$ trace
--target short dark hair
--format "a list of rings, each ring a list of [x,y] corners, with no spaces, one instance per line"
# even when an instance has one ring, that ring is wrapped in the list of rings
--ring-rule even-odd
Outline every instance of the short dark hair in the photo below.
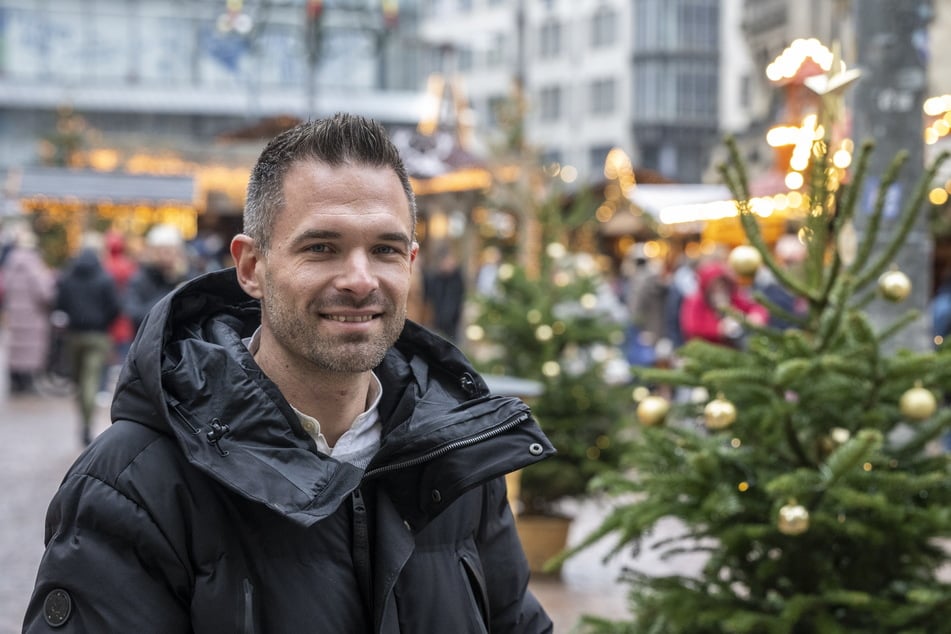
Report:
[[[360,164],[393,169],[402,185],[410,207],[411,234],[415,235],[416,218],[417,214],[415,198],[405,167],[397,149],[386,130],[379,122],[358,115],[339,113],[327,118],[303,122],[277,136],[268,143],[260,155],[250,175],[243,218],[243,231],[254,240],[257,247],[266,253],[269,248],[270,236],[275,217],[285,203],[283,187],[285,176],[293,164],[306,161],[315,161],[331,166],[338,166],[348,163]]]

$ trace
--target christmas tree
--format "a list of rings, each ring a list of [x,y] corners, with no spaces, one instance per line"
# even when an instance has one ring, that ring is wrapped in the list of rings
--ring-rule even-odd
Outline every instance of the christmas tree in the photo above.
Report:
[[[586,617],[583,631],[673,634],[768,633],[810,634],[951,632],[951,585],[938,571],[948,563],[951,532],[951,456],[938,447],[951,422],[951,410],[936,407],[951,379],[951,353],[946,349],[888,352],[889,339],[919,316],[913,309],[889,326],[874,328],[868,312],[872,301],[902,302],[912,281],[891,265],[921,209],[930,183],[944,156],[935,161],[906,201],[885,248],[874,248],[882,225],[886,193],[898,177],[907,156],[897,155],[880,181],[865,235],[859,236],[852,226],[873,143],[862,145],[847,183],[832,168],[829,132],[814,141],[806,197],[808,205],[799,234],[808,253],[802,275],[793,275],[777,263],[763,238],[750,204],[744,165],[734,143],[720,173],[737,198],[739,217],[749,244],[758,257],[735,260],[766,267],[789,290],[809,304],[806,314],[786,316],[796,325],[781,331],[746,323],[746,344],[739,349],[693,340],[678,350],[679,364],[671,369],[638,369],[638,379],[646,385],[676,386],[692,396],[672,402],[655,394],[639,400],[636,439],[625,451],[623,468],[600,476],[596,488],[622,499],[596,532],[561,559],[606,537],[617,539],[611,554],[638,548],[664,518],[675,518],[684,530],[655,544],[665,558],[687,552],[703,555],[699,573],[652,576],[626,570],[632,620],[624,623]],[[820,113],[820,122],[829,123],[829,110]]]
[[[534,380],[542,385],[542,394],[531,401],[534,415],[558,452],[555,456],[523,470],[520,477],[521,514],[562,514],[561,501],[584,494],[592,477],[616,467],[623,448],[617,432],[634,410],[628,394],[629,371],[618,350],[623,337],[623,310],[607,282],[597,259],[586,250],[594,206],[584,190],[571,197],[564,195],[552,167],[542,169],[528,161],[521,162],[524,177],[508,182],[500,179],[488,198],[491,205],[519,210],[524,232],[533,236],[531,250],[516,261],[500,265],[494,293],[477,299],[475,323],[467,330],[477,365],[486,372]]]

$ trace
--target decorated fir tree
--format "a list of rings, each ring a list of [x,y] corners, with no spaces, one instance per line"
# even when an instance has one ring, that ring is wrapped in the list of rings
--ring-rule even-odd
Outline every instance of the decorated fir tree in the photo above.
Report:
[[[944,156],[937,160],[906,201],[885,248],[877,248],[886,193],[899,174],[906,157],[898,155],[881,179],[866,231],[861,237],[851,227],[873,143],[859,150],[850,182],[838,184],[830,167],[829,137],[814,142],[808,207],[800,233],[808,253],[803,273],[797,277],[777,264],[761,235],[749,202],[744,167],[735,146],[721,174],[736,196],[742,225],[755,256],[738,260],[769,268],[783,285],[808,303],[808,313],[789,317],[796,325],[782,331],[745,324],[749,335],[742,350],[694,340],[679,350],[678,368],[642,370],[637,373],[643,384],[676,386],[692,397],[670,401],[654,394],[638,402],[636,440],[625,452],[623,468],[599,477],[598,488],[623,500],[575,552],[609,536],[617,540],[613,553],[638,548],[664,518],[675,518],[682,531],[655,544],[665,558],[692,551],[705,562],[698,573],[651,576],[628,570],[622,580],[629,585],[631,621],[614,623],[588,616],[583,631],[648,634],[749,634],[921,633],[951,632],[951,583],[939,570],[948,564],[951,535],[951,456],[941,448],[940,437],[951,428],[951,410],[938,407],[951,381],[951,350],[889,351],[889,339],[920,316],[913,310],[890,326],[875,328],[868,312],[871,302],[903,302],[912,281],[891,265],[923,205],[926,190]]]
[[[548,170],[539,170],[530,178],[511,183],[513,189],[535,179],[535,186],[519,193],[494,191],[492,203],[501,206],[517,205],[527,226],[522,228],[533,236],[538,249],[500,267],[494,294],[477,299],[477,315],[468,332],[472,345],[478,348],[473,355],[482,371],[533,380],[542,384],[541,395],[531,400],[533,413],[558,452],[555,456],[523,470],[520,477],[521,514],[561,514],[565,499],[585,494],[590,480],[598,474],[617,468],[622,449],[617,432],[634,411],[628,395],[626,363],[620,358],[619,345],[623,337],[623,316],[618,313],[620,307],[595,257],[583,249],[585,226],[592,221],[593,206],[582,191],[570,205]]]

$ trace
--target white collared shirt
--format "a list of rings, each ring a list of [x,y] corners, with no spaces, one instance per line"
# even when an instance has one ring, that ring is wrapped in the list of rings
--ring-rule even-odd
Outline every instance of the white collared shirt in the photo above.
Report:
[[[365,469],[379,448],[381,440],[381,424],[379,418],[378,406],[382,395],[382,386],[375,373],[371,373],[371,380],[366,401],[367,405],[365,411],[358,415],[344,434],[340,438],[332,448],[321,431],[319,421],[291,405],[303,428],[314,440],[319,451],[340,461]],[[244,341],[253,356],[259,348],[260,326],[252,336]]]

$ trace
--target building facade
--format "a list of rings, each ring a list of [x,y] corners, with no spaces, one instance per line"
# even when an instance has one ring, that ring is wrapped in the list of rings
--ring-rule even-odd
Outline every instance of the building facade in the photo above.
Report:
[[[39,164],[86,169],[101,175],[89,181],[101,199],[109,197],[109,172],[200,175],[194,206],[200,211],[217,207],[225,213],[238,214],[248,169],[267,137],[291,121],[342,111],[362,113],[392,125],[415,126],[425,109],[414,3],[404,0],[396,14],[391,3],[366,0],[91,0],[0,0],[0,177],[6,172],[7,193],[24,180],[16,174]],[[16,205],[7,200],[4,207],[8,214]]]
[[[497,125],[498,106],[513,96],[513,86],[519,86],[524,98],[523,123],[527,138],[546,161],[573,166],[583,180],[600,180],[607,153],[616,146],[634,158],[637,166],[656,170],[672,180],[698,182],[718,124],[719,1],[711,0],[515,0],[424,0],[420,7],[420,34],[436,53],[429,63],[437,68],[450,56],[452,65],[443,67],[460,77],[473,111],[474,124],[490,133]]]

